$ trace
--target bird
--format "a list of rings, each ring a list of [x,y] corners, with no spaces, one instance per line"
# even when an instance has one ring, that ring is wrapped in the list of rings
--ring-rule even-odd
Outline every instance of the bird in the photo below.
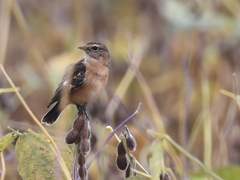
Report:
[[[107,84],[109,76],[109,68],[111,59],[110,54],[106,46],[99,42],[91,41],[77,48],[84,50],[83,55],[83,59],[75,63],[71,64],[66,68],[65,73],[54,94],[47,107],[48,108],[52,108],[42,117],[41,124],[51,125],[56,122],[58,118],[64,109],[66,107],[70,104],[75,104],[78,110],[78,114],[84,112],[88,119],[89,119],[86,112],[86,106],[98,98],[105,88]]]

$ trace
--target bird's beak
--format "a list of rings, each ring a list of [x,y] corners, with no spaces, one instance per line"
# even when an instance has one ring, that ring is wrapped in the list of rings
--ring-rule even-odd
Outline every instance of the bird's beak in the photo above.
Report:
[[[79,46],[78,49],[86,50],[86,47],[84,46]]]

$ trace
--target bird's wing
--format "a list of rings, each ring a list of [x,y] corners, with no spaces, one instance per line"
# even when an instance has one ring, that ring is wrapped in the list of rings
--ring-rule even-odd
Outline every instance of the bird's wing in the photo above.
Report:
[[[79,61],[79,62],[72,64],[66,68],[66,71],[64,76],[62,80],[58,86],[52,99],[47,107],[51,106],[54,103],[58,101],[62,98],[63,94],[63,93],[67,93],[72,92],[84,84],[85,77],[86,67],[84,63],[84,60]]]

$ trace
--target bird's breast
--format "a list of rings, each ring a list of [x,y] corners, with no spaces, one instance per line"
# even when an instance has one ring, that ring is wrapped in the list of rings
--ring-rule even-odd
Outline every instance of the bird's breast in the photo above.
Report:
[[[99,97],[101,93],[105,88],[108,81],[109,74],[109,70],[108,67],[104,66],[100,63],[90,61],[92,62],[86,62],[86,71],[84,80],[84,84],[80,87],[74,91],[72,93],[70,96],[71,99],[70,99],[72,103],[76,103],[80,105],[84,105],[86,102],[87,104],[93,101]]]

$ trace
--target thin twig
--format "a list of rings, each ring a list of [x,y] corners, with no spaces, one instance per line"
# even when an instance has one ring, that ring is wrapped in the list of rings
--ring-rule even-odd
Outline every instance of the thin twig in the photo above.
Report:
[[[131,171],[136,172],[136,173],[141,175],[145,177],[151,178],[152,177],[148,174],[146,174],[142,172],[135,169],[131,168]]]
[[[13,88],[0,88],[0,94],[5,93],[15,92]],[[18,87],[16,87],[19,92],[20,88]]]
[[[4,179],[6,172],[6,168],[4,159],[3,154],[3,152],[0,152],[0,156],[2,169],[1,174],[1,179],[0,180],[4,180]]]
[[[112,133],[114,131],[112,127],[111,126],[107,126],[106,129],[111,131]],[[119,143],[121,142],[120,138],[118,137],[116,133],[114,133],[114,135]]]
[[[142,103],[140,102],[136,111],[130,116],[121,123],[115,130],[111,133],[110,134],[98,150],[90,162],[87,164],[86,168],[88,169],[91,164],[100,152],[105,145],[117,131],[131,119],[138,113],[141,107]]]
[[[17,131],[12,128],[8,126],[7,128],[18,135],[19,136],[23,135],[21,134],[23,133],[20,133],[17,129]]]
[[[236,100],[240,100],[240,96],[239,95],[235,96],[235,94],[231,92],[227,91],[223,89],[221,89],[220,92],[221,93]]]
[[[56,144],[50,135],[38,120],[28,106],[21,95],[18,91],[16,87],[9,76],[8,75],[1,64],[0,63],[0,67],[4,75],[9,83],[15,91],[16,94],[23,105],[27,111],[34,121],[46,135],[51,142],[53,146],[53,150],[62,169],[64,174],[68,180],[71,180],[71,176],[64,161]]]

